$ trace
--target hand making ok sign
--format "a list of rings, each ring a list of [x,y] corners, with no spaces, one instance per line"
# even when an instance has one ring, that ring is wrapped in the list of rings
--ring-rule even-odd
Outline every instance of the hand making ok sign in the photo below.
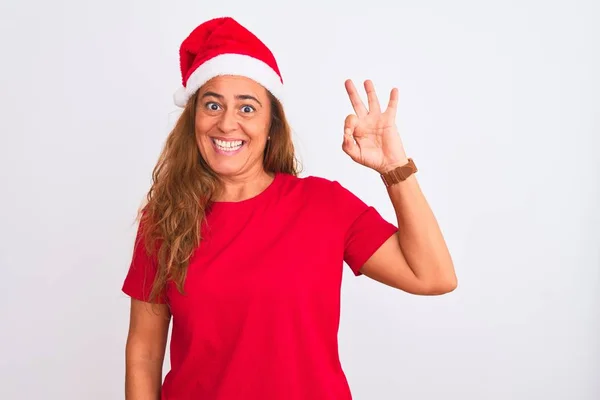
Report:
[[[398,88],[391,89],[389,102],[386,110],[382,112],[373,84],[369,79],[364,84],[368,101],[368,110],[364,105],[352,81],[347,79],[345,86],[355,113],[347,116],[345,121],[344,132],[343,149],[354,161],[380,173],[384,173],[396,167],[404,164],[408,161],[395,121],[398,102]]]

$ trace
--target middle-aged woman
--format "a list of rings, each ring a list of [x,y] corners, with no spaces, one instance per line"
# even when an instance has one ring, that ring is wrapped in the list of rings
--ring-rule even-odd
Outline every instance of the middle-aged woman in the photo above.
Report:
[[[132,260],[122,290],[131,297],[130,324],[126,348],[126,399],[271,400],[350,400],[352,396],[338,356],[337,337],[340,313],[340,290],[344,261],[356,275],[363,275],[406,292],[422,295],[440,295],[454,290],[457,285],[453,264],[438,224],[417,182],[415,163],[407,156],[395,124],[398,90],[393,88],[386,109],[382,109],[370,80],[365,83],[369,107],[363,104],[351,80],[344,84],[355,112],[345,119],[342,148],[353,160],[376,172],[386,187],[398,224],[387,223],[377,212],[337,182],[314,176],[299,178],[291,135],[282,107],[283,81],[273,54],[262,41],[232,18],[216,18],[200,24],[183,42],[179,51],[183,86],[175,95],[175,103],[184,110],[169,136],[153,174],[153,182],[141,214]],[[171,369],[162,380],[162,368],[170,321],[174,322],[170,345]]]

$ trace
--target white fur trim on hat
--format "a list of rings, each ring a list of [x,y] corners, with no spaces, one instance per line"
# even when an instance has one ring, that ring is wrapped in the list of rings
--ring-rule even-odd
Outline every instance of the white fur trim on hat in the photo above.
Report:
[[[174,101],[176,106],[184,107],[188,101],[202,85],[214,77],[225,75],[234,75],[243,76],[251,79],[262,85],[281,101],[283,96],[283,85],[278,74],[267,64],[260,60],[246,55],[234,54],[221,54],[205,62],[196,69],[188,78],[186,86],[178,89],[174,95]]]

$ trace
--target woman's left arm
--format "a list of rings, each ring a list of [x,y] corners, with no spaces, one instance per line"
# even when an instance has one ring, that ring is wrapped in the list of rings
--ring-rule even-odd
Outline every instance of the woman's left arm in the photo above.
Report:
[[[364,275],[388,285],[414,294],[427,295],[439,295],[453,291],[457,285],[457,279],[451,257],[438,223],[421,190],[415,175],[411,175],[404,181],[391,186],[387,189],[395,211],[398,225],[398,232],[385,242],[368,260],[360,270]]]
[[[364,275],[383,283],[410,293],[424,295],[438,295],[453,291],[458,286],[452,259],[437,221],[422,191],[414,173],[406,179],[387,188],[397,218],[398,232],[387,240],[367,261],[360,270]],[[345,85],[356,114],[348,115],[345,125],[343,149],[353,160],[374,170],[381,174],[405,164],[408,160],[395,124],[396,109],[398,101],[398,90],[394,88],[390,95],[390,101],[386,110],[382,113],[371,81],[365,81],[369,110],[364,106],[352,82],[348,80]]]

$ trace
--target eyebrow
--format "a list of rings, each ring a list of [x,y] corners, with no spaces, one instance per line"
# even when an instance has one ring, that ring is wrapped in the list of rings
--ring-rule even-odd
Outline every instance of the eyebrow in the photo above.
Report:
[[[243,94],[241,95],[236,95],[235,98],[239,100],[252,100],[256,102],[260,105],[262,106],[262,103],[255,97],[251,95]],[[208,92],[203,93],[201,97],[201,98],[210,97],[214,97],[219,99],[223,99],[224,97],[223,95],[210,91],[206,91]]]

